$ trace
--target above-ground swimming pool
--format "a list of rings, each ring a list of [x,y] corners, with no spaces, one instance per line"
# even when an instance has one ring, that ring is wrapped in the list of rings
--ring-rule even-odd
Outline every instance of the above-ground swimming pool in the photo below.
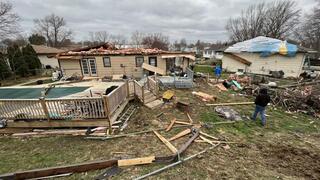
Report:
[[[38,99],[40,96],[41,98],[41,91],[45,90],[43,89],[45,88],[0,88],[0,99]],[[90,87],[57,87],[49,90],[47,96],[46,94],[46,98],[57,98],[84,91],[85,90]]]

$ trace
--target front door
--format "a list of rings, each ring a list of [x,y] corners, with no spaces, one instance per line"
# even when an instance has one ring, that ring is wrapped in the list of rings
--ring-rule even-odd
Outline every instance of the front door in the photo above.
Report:
[[[89,67],[87,61],[87,59],[81,59],[81,64],[83,76],[90,76]]]
[[[97,76],[96,63],[95,59],[81,59],[81,62],[82,72],[84,76]]]
[[[96,62],[95,59],[88,59],[89,63],[90,70],[91,76],[97,76]]]

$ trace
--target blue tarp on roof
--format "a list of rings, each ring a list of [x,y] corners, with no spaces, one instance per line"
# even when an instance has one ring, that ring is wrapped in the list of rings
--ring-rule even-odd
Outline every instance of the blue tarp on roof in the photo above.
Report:
[[[269,56],[273,54],[279,54],[289,56],[295,56],[296,52],[297,52],[298,48],[296,45],[285,42],[287,41],[283,41],[276,39],[261,36],[255,38],[241,42],[235,44],[229,47],[224,51],[227,52],[236,53],[247,52],[260,53],[260,55],[264,57]]]

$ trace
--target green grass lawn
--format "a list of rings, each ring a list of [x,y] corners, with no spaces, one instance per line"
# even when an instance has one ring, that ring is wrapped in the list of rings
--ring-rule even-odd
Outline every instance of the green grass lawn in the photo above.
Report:
[[[232,124],[221,124],[206,128],[202,126],[201,130],[219,138],[238,143],[229,145],[229,149],[221,146],[207,153],[150,178],[151,179],[320,179],[320,119],[299,113],[289,114],[278,107],[267,106],[267,127],[262,127],[260,121],[243,120]],[[77,163],[100,159],[127,158],[141,157],[153,155],[160,156],[172,154],[151,132],[137,136],[102,141],[86,140],[82,137],[71,137],[64,136],[24,138],[0,137],[0,173],[7,173],[20,170],[24,170]],[[203,83],[191,90],[173,89],[177,99],[181,99],[190,103],[190,115],[195,123],[221,122],[226,121],[215,112],[213,107],[205,106],[206,102],[191,94],[192,91],[201,91],[218,97],[216,103],[229,102],[241,102],[252,101],[253,97],[244,97],[233,91],[221,92]],[[153,128],[166,127],[174,117],[183,121],[188,121],[186,115],[169,103],[155,110],[151,110],[141,106],[130,120],[128,128],[123,133],[133,132]],[[150,172],[164,166],[166,164],[153,164],[123,168],[123,172],[112,179],[130,179]],[[79,173],[62,179],[92,179],[105,170],[98,170],[85,173]],[[207,144],[194,142],[187,150],[183,157],[189,156],[206,148]],[[249,117],[254,109],[254,105],[238,105],[232,107],[245,117]],[[166,139],[185,129],[181,128],[165,132],[160,132]],[[175,147],[179,148],[188,138],[187,136],[172,142]],[[159,119],[155,116],[161,112],[165,113]],[[117,156],[113,153],[120,151],[124,153]]]

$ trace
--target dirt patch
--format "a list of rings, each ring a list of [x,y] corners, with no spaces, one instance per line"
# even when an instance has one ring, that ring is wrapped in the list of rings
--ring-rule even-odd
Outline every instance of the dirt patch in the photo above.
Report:
[[[292,175],[309,179],[320,179],[320,154],[306,149],[294,147],[290,145],[284,145],[279,143],[277,144],[271,144],[263,151],[263,155],[266,160],[269,167],[281,173],[288,175]]]

